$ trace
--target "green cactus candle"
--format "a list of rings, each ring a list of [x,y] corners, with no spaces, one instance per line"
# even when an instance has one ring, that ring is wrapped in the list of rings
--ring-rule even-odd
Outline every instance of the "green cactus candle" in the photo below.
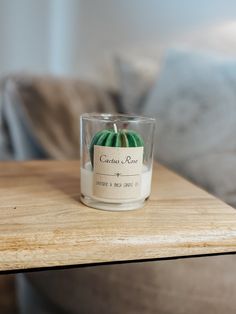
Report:
[[[151,118],[126,114],[94,113],[84,113],[80,118],[80,148],[81,156],[80,181],[81,201],[88,206],[109,211],[114,210],[122,211],[125,210],[130,210],[142,207],[149,197],[151,190],[153,139],[155,124],[155,120]]]
[[[95,134],[92,139],[89,149],[91,162],[93,166],[94,152],[94,145],[104,146],[111,147],[143,147],[144,145],[143,139],[141,137],[138,133],[132,130],[124,129],[118,130],[116,124],[113,124],[113,129],[103,130],[100,131]]]

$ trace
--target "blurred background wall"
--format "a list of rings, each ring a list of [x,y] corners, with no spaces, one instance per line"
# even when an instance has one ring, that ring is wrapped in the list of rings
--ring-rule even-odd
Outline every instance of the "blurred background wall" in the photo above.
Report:
[[[112,82],[111,60],[115,54],[122,52],[139,55],[157,56],[163,48],[179,40],[188,39],[189,41],[202,35],[213,27],[230,28],[230,34],[236,38],[236,0],[230,0],[137,0],[39,0],[0,0],[0,76],[17,71],[32,72],[41,74],[46,73],[87,78],[103,82],[103,83]],[[218,44],[224,46],[223,40],[217,36]],[[214,30],[207,38],[214,38]],[[226,38],[224,33],[221,38]]]

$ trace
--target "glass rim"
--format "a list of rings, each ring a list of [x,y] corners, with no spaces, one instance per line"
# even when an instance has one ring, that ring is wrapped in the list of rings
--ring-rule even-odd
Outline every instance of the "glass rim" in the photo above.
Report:
[[[118,122],[141,123],[156,123],[156,119],[151,117],[144,116],[131,114],[109,113],[101,113],[93,112],[91,113],[84,113],[80,115],[80,119],[89,121],[104,122]]]

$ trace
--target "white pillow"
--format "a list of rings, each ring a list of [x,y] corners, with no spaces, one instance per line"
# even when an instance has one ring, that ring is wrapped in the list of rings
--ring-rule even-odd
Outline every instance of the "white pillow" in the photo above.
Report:
[[[211,191],[228,202],[236,206],[236,107],[236,60],[217,57],[185,50],[173,50],[168,53],[162,70],[146,103],[143,113],[157,118],[156,156],[162,161]]]

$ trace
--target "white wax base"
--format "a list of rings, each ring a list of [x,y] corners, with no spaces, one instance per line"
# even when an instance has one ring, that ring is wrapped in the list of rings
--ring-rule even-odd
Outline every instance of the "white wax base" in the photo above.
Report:
[[[143,207],[145,202],[145,199],[143,200],[128,202],[124,203],[111,203],[99,201],[92,198],[86,197],[83,195],[81,195],[81,201],[86,205],[93,208],[105,210],[110,211],[127,211],[137,209]]]
[[[141,175],[141,184],[140,197],[133,199],[107,199],[99,198],[93,195],[93,173],[92,168],[90,163],[88,163],[85,168],[81,168],[81,188],[82,200],[86,205],[90,205],[97,208],[111,210],[126,210],[138,208],[142,206],[145,199],[149,197],[151,189],[151,185],[152,171],[147,169],[147,167],[143,166],[143,171]],[[101,205],[91,205],[92,200],[100,202],[107,203],[107,207],[105,204]],[[111,208],[111,204],[115,204],[113,208]],[[124,206],[121,204],[127,204]],[[91,202],[88,201],[90,198]]]

